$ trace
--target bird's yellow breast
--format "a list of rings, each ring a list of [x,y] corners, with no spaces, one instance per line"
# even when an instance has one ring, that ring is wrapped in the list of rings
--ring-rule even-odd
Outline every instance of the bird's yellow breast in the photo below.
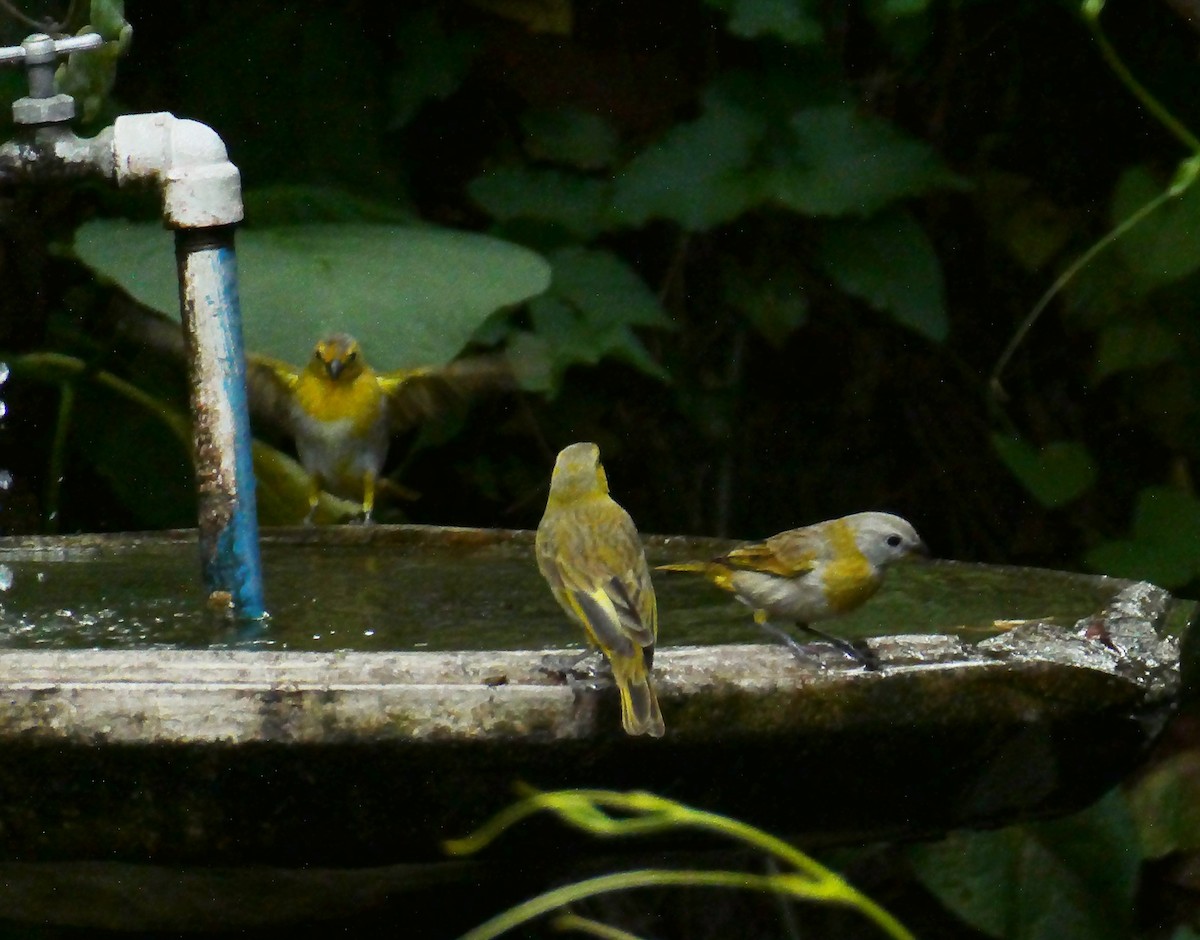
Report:
[[[878,590],[882,579],[880,570],[871,564],[858,548],[852,528],[841,519],[829,524],[826,534],[832,548],[831,559],[823,566],[822,579],[823,592],[830,609],[835,613],[842,613],[853,609],[865,602]]]
[[[349,419],[354,434],[366,434],[381,419],[384,403],[384,394],[374,374],[365,372],[350,381],[337,381],[309,372],[301,373],[295,392],[296,404],[310,418],[319,422],[331,422]]]

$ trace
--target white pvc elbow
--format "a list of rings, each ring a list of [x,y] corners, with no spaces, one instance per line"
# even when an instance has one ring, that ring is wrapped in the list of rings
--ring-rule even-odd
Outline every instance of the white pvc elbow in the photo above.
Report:
[[[166,112],[120,116],[114,122],[112,143],[117,183],[121,186],[133,181],[148,180],[160,185],[164,198],[164,219],[168,226],[178,228],[200,228],[232,224],[242,220],[243,212],[239,170],[228,159],[226,148],[217,133],[202,123],[178,118]]]

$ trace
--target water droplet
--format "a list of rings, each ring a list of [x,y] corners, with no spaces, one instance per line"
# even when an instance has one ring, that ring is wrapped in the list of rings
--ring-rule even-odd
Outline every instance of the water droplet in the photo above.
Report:
[[[3,385],[9,377],[10,371],[8,364],[4,362],[0,361],[0,385]]]
[[[4,564],[0,564],[0,591],[6,591],[10,590],[13,584],[14,577],[12,568]]]
[[[364,636],[374,636],[376,631],[372,629],[368,629],[364,631]]]
[[[11,472],[5,469],[0,469],[0,491],[8,491],[13,485],[13,478]]]
[[[5,402],[0,398],[0,421],[6,416],[7,412],[7,406]]]

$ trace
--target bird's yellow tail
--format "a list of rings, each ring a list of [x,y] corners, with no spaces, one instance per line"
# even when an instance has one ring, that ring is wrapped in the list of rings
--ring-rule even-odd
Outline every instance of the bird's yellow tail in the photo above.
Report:
[[[686,562],[656,566],[654,570],[663,571],[696,572],[705,573],[712,563],[701,561]]]
[[[655,571],[693,572],[701,575],[722,590],[733,591],[730,569],[724,565],[713,561],[694,561],[656,566]]]
[[[639,651],[637,658],[623,659],[613,658],[612,663],[614,677],[620,694],[622,710],[622,721],[625,732],[630,735],[648,734],[653,737],[661,737],[665,732],[665,726],[653,687]]]

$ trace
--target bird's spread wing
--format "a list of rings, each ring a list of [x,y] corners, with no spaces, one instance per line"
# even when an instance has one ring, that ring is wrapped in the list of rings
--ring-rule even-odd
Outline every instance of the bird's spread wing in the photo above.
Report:
[[[483,392],[516,389],[516,382],[507,360],[501,355],[484,355],[457,360],[444,366],[401,370],[381,374],[378,380],[388,399],[389,423],[393,432],[398,433],[411,429],[427,419],[448,413],[462,406],[470,396]]]
[[[809,539],[799,537],[798,533],[785,533],[789,538],[777,536],[762,542],[749,545],[733,550],[721,560],[732,567],[763,572],[789,578],[793,578],[811,571],[816,565],[819,555],[818,550]]]
[[[271,426],[288,430],[291,423],[291,404],[294,390],[299,381],[299,372],[288,363],[251,353],[247,358],[247,386],[250,410],[254,418]]]

